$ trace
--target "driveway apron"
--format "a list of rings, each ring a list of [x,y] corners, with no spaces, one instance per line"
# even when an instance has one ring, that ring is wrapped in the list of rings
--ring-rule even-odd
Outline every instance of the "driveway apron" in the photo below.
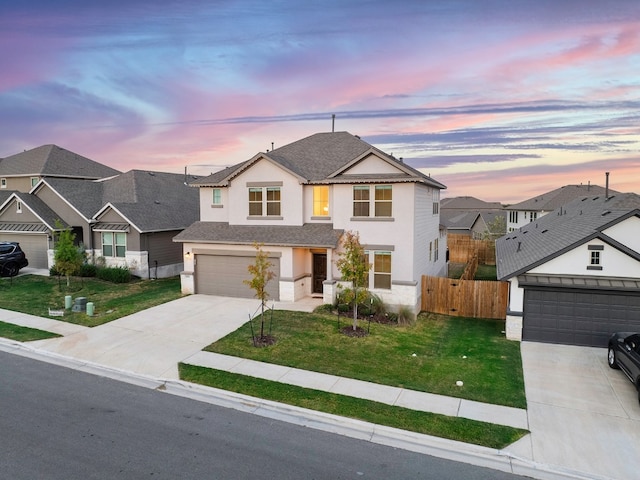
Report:
[[[190,295],[177,300],[142,311],[105,324],[63,337],[32,342],[36,348],[119,369],[160,378],[178,379],[177,364],[210,344],[234,331],[248,321],[249,315],[254,313],[260,303],[254,299],[215,297],[204,295]]]
[[[608,368],[606,357],[607,349],[527,342],[523,342],[521,346],[529,419],[531,448],[534,461],[544,464],[559,466],[582,472],[589,472],[596,477],[619,479],[637,478],[640,467],[640,407],[636,390],[621,371]]]

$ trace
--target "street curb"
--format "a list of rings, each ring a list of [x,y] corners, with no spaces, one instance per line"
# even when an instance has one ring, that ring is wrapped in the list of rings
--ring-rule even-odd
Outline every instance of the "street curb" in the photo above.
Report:
[[[537,463],[529,459],[518,457],[508,452],[403,430],[275,402],[180,380],[155,378],[109,367],[37,349],[23,343],[0,338],[0,351],[10,353],[112,379],[174,395],[241,411],[310,428],[436,457],[542,480],[607,480],[606,478]]]

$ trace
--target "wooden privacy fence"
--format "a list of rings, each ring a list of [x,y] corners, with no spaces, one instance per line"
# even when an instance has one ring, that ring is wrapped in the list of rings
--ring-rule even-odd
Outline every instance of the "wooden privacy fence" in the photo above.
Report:
[[[509,286],[507,282],[462,280],[440,277],[422,276],[422,301],[421,310],[423,311],[455,316],[461,316],[475,318],[506,319]]]
[[[496,261],[495,254],[495,240],[476,240],[467,235],[447,233],[447,246],[449,250],[449,261],[455,263],[467,263],[477,252],[479,264],[487,265],[495,265]]]

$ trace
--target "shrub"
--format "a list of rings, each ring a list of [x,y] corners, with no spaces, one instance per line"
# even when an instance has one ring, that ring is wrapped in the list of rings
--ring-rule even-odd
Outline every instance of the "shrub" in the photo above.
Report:
[[[83,277],[95,277],[97,274],[97,268],[95,265],[91,264],[83,264],[80,269],[80,276]]]
[[[403,306],[399,308],[397,315],[397,321],[399,325],[410,325],[414,323],[416,317],[412,309],[407,306]]]
[[[131,275],[129,270],[127,266],[122,266],[120,267],[105,267],[97,268],[96,276],[100,279],[114,283],[128,283],[131,279]]]
[[[325,314],[329,314],[333,313],[334,307],[333,305],[329,304],[324,304],[320,305],[314,309],[314,313]]]
[[[49,270],[49,275],[52,276],[59,276],[60,274],[57,270],[55,265],[53,265]]]

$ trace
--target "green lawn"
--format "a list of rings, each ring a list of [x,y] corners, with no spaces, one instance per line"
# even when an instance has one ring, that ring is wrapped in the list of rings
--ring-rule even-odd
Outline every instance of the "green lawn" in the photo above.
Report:
[[[495,281],[497,280],[496,267],[495,265],[478,265],[474,280],[486,280]]]
[[[524,430],[467,419],[413,410],[337,394],[294,386],[262,379],[196,366],[179,364],[180,377],[184,380],[265,399],[318,411],[415,432],[485,446],[491,448],[501,449],[516,441],[528,432]]]
[[[36,329],[17,325],[0,321],[0,337],[6,338],[22,342],[24,342],[45,339],[58,337],[61,335]]]
[[[339,333],[335,315],[313,314],[276,310],[273,314],[272,334],[278,338],[275,345],[263,348],[252,347],[250,325],[246,325],[204,350],[372,382],[506,406],[526,408],[526,402],[519,343],[505,340],[503,321],[484,320],[421,314],[414,326],[371,324],[370,336],[355,338]],[[347,325],[350,320],[342,317],[341,326]],[[462,387],[455,385],[458,380],[464,381]]]
[[[65,296],[70,294],[73,298],[86,297],[88,302],[94,302],[94,316],[90,317],[83,312],[75,312],[67,311],[63,317],[49,317],[59,320],[91,327],[103,324],[116,319],[181,297],[179,277],[154,280],[137,280],[124,284],[116,284],[93,278],[71,278],[71,286],[67,288],[65,279],[34,275],[25,275],[10,279],[4,278],[0,280],[0,304],[2,308],[48,318],[48,308],[64,308]]]

